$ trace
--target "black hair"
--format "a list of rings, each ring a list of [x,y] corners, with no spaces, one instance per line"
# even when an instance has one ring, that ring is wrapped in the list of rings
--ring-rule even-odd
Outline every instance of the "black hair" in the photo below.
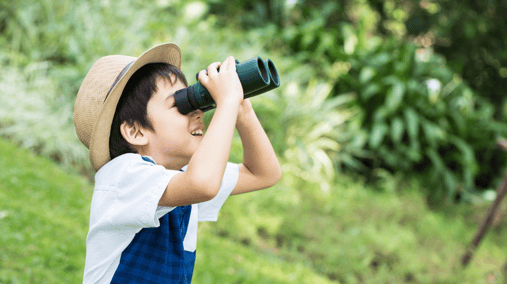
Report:
[[[131,125],[135,122],[139,123],[142,127],[154,130],[147,116],[147,105],[152,96],[157,90],[157,79],[167,79],[173,86],[178,80],[187,86],[186,78],[180,70],[174,66],[167,63],[151,63],[145,65],[136,71],[131,77],[127,83],[123,91],[120,99],[118,103],[112,123],[109,142],[109,150],[111,159],[126,153],[136,153],[132,146],[125,140],[120,131],[120,126],[124,121]],[[173,82],[173,77],[177,78]]]

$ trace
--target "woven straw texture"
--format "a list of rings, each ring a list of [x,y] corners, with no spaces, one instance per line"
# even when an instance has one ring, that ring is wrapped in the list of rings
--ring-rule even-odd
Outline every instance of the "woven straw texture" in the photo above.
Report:
[[[76,128],[76,132],[80,140],[90,151],[90,160],[94,168],[98,170],[106,163],[110,160],[109,149],[109,139],[112,120],[120,97],[127,82],[133,74],[133,73],[146,64],[151,63],[163,62],[171,64],[180,69],[181,59],[181,53],[179,47],[173,44],[169,43],[156,46],[144,53],[138,58],[120,55],[113,55],[102,57],[93,65],[83,81],[77,95],[74,108],[74,123]],[[135,61],[117,82],[112,90],[111,87],[122,71],[127,65]],[[108,96],[109,89],[111,91]]]

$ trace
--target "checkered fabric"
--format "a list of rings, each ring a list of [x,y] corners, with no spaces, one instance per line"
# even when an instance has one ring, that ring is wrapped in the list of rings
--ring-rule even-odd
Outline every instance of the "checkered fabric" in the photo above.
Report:
[[[136,235],[130,244],[123,252],[121,256],[119,265],[113,277],[111,283],[125,284],[130,283],[191,283],[194,268],[196,252],[189,252],[184,250],[183,243],[187,230],[191,213],[192,205],[177,207],[159,219],[161,226],[154,228],[144,228]],[[143,159],[155,163],[148,157],[143,157]]]
[[[124,251],[121,256],[120,263],[110,283],[191,283],[195,260],[195,252],[188,252],[183,249],[183,241],[186,233],[191,211],[191,205],[182,207],[178,207],[165,215],[160,220],[160,226],[156,228],[144,228],[137,234],[131,243]]]

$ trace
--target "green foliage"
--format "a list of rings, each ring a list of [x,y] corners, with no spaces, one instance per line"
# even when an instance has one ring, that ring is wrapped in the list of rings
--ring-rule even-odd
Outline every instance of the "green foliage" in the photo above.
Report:
[[[2,168],[0,175],[0,226],[2,230],[0,237],[0,244],[2,251],[0,258],[0,283],[77,283],[82,281],[85,251],[85,238],[87,231],[91,196],[90,185],[82,178],[68,175],[48,160],[35,157],[26,151],[19,150],[12,144],[0,139],[0,161]]]
[[[454,196],[454,191],[461,187],[470,190],[476,189],[476,179],[481,170],[476,157],[495,151],[495,141],[498,135],[506,135],[507,126],[493,127],[493,108],[491,104],[474,96],[472,90],[456,75],[447,68],[443,59],[424,49],[418,49],[412,44],[399,44],[395,41],[382,44],[373,49],[354,58],[348,81],[343,80],[339,87],[344,90],[349,89],[357,91],[357,104],[362,110],[362,116],[360,120],[361,130],[365,137],[363,146],[376,154],[371,166],[375,167],[380,166],[405,172],[423,172],[429,179],[433,197]],[[477,127],[481,128],[481,134],[477,134]],[[492,169],[487,166],[482,172]]]
[[[400,27],[401,33],[396,33],[391,29],[381,30],[385,36],[396,34],[401,38],[413,38],[423,46],[434,48],[436,52],[448,59],[447,65],[455,72],[459,73],[470,86],[482,97],[486,98],[494,104],[495,118],[504,120],[506,116],[502,109],[505,102],[502,90],[505,89],[507,57],[507,52],[503,46],[507,28],[506,23],[499,15],[503,15],[507,10],[507,3],[503,1],[464,2],[452,1],[389,1],[367,0],[380,16],[380,22],[384,25],[391,23]],[[405,16],[396,18],[394,14],[401,14]]]
[[[87,150],[76,137],[73,122],[73,108],[74,100],[81,82],[91,66],[99,57],[112,54],[120,54],[138,56],[146,49],[158,43],[172,41],[178,43],[183,50],[183,68],[191,84],[193,75],[210,63],[222,59],[231,54],[242,60],[246,60],[260,54],[257,50],[238,47],[226,49],[224,45],[232,46],[240,40],[211,30],[216,19],[211,18],[205,22],[198,22],[200,16],[191,9],[187,11],[184,3],[179,3],[179,11],[167,6],[162,1],[156,5],[143,6],[141,2],[95,1],[68,1],[61,5],[54,1],[46,0],[33,2],[27,1],[5,3],[5,12],[0,13],[0,41],[5,42],[5,49],[0,52],[0,65],[3,70],[0,74],[0,82],[3,92],[3,103],[0,109],[0,134],[37,153],[51,158],[92,178],[94,172],[89,161]],[[173,28],[175,22],[187,23],[177,29]],[[244,42],[254,48],[255,37],[252,42]],[[129,20],[132,14],[136,15],[136,21]]]
[[[217,17],[202,18],[210,6],[205,3],[184,3],[178,0],[169,5],[163,1],[157,2],[157,7],[144,7],[135,13],[140,17],[134,22],[126,22],[125,13],[140,7],[137,2],[127,5],[125,9],[115,8],[122,3],[94,2],[69,2],[63,11],[49,0],[32,5],[11,6],[12,14],[5,14],[6,28],[1,37],[7,40],[22,39],[18,44],[9,46],[8,52],[4,53],[4,70],[11,70],[0,75],[0,81],[6,90],[7,103],[0,111],[0,134],[16,141],[21,145],[73,168],[91,177],[93,173],[87,157],[87,151],[77,139],[72,122],[73,103],[80,81],[97,58],[109,54],[139,55],[144,49],[152,46],[154,42],[176,42],[182,49],[182,68],[191,84],[195,81],[193,74],[215,61],[220,60],[231,54],[241,61],[257,56],[273,59],[284,81],[283,89],[252,99],[261,120],[274,144],[278,154],[290,157],[292,170],[312,181],[320,181],[323,187],[327,187],[334,174],[333,161],[337,155],[342,155],[340,163],[359,163],[341,150],[345,135],[344,124],[355,111],[346,109],[346,102],[350,100],[350,96],[329,100],[332,84],[314,79],[315,73],[307,68],[295,68],[293,61],[279,56],[274,52],[267,55],[262,46],[269,38],[265,32],[253,31],[245,35],[228,28],[216,30]],[[119,30],[130,30],[132,34],[140,34],[138,39],[122,34]],[[177,28],[169,28],[174,22],[185,23]],[[56,8],[54,17],[48,17],[47,12]],[[70,18],[75,20],[68,25],[62,25]],[[74,29],[81,31],[80,35],[73,33]],[[204,120],[209,121],[212,111]],[[28,114],[23,116],[15,115],[20,113]],[[26,33],[34,33],[30,37]]]
[[[335,176],[335,167],[333,160],[340,156],[340,163],[354,165],[355,159],[343,151],[343,142],[347,140],[350,134],[346,132],[346,122],[357,113],[353,108],[347,108],[347,104],[354,99],[349,94],[333,98],[329,98],[332,88],[332,84],[324,82],[319,82],[315,79],[310,79],[308,85],[303,90],[301,84],[296,81],[290,81],[285,83],[281,92],[276,92],[270,96],[262,96],[254,101],[254,108],[258,110],[261,122],[271,139],[278,156],[283,157],[286,162],[286,171],[305,180],[320,184],[323,191],[329,190],[329,185]]]
[[[87,150],[81,144],[75,133],[74,125],[72,120],[73,114],[73,106],[65,95],[59,92],[55,81],[48,77],[49,70],[49,64],[42,62],[34,62],[21,69],[4,65],[0,74],[0,87],[3,91],[2,96],[2,105],[0,109],[0,135],[7,137],[24,147],[73,168],[86,172],[86,168],[90,166]]]
[[[201,229],[199,237],[196,264],[195,270],[192,282],[199,283],[253,283],[305,283],[309,284],[318,283],[326,284],[335,282],[317,273],[304,262],[289,262],[280,258],[274,253],[256,248],[251,248],[225,238],[219,237],[209,232],[209,229]]]
[[[505,249],[497,253],[481,245],[476,257],[482,258],[491,253],[498,255],[500,259],[489,269],[482,269],[475,266],[465,270],[460,269],[460,257],[477,227],[471,223],[472,210],[464,208],[446,214],[431,211],[425,203],[420,185],[414,181],[409,182],[385,172],[383,182],[376,185],[383,190],[376,192],[362,183],[345,176],[339,176],[329,192],[324,192],[317,186],[284,172],[282,182],[273,188],[259,192],[231,197],[221,210],[221,221],[209,228],[213,232],[223,237],[276,255],[287,261],[301,261],[313,266],[315,270],[340,283],[403,283],[407,282],[422,283],[483,283],[486,274],[497,275],[504,259]],[[504,231],[499,224],[494,234]],[[475,265],[481,263],[479,258],[474,258]],[[401,191],[406,194],[392,194]]]
[[[346,8],[354,14],[354,25],[345,22],[350,15],[339,13],[340,5],[327,1],[319,1],[321,5],[300,8],[304,16],[283,30],[283,38],[298,59],[319,68],[315,72],[333,83],[334,96],[352,92],[356,94],[355,104],[349,105],[359,108],[360,114],[351,121],[348,131],[355,134],[342,150],[350,155],[362,151],[358,156],[370,170],[381,167],[410,174],[415,173],[422,174],[430,189],[429,200],[440,204],[445,197],[452,198],[457,190],[472,192],[477,189],[495,188],[502,174],[505,155],[495,148],[495,140],[500,136],[507,134],[507,124],[495,122],[494,117],[495,107],[489,102],[479,97],[462,78],[448,67],[445,59],[428,48],[419,48],[413,43],[392,38],[375,37],[375,10],[359,0]],[[402,11],[395,12],[387,3],[386,6],[399,21],[404,18]]]

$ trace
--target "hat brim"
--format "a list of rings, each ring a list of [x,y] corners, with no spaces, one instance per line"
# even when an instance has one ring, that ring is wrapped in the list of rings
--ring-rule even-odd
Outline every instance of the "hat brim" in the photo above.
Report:
[[[138,57],[125,73],[118,81],[118,82],[110,92],[106,99],[96,122],[93,128],[89,146],[90,152],[90,160],[93,167],[98,170],[110,160],[109,141],[112,121],[116,110],[117,105],[124,89],[128,81],[135,72],[144,65],[151,63],[168,63],[175,66],[181,70],[181,51],[177,45],[170,43],[166,43],[154,47],[148,50]]]

